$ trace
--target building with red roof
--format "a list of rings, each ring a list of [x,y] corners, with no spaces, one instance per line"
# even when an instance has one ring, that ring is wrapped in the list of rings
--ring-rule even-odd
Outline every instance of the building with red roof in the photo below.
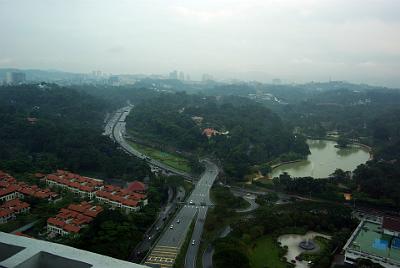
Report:
[[[133,181],[133,182],[129,184],[127,190],[128,188],[128,191],[141,193],[145,193],[146,191],[146,186],[143,182],[137,181]]]
[[[11,220],[15,219],[16,217],[15,213],[12,213],[14,212],[8,209],[0,209],[0,224],[6,223]]]
[[[14,199],[18,197],[18,187],[15,185],[11,184],[7,184],[7,186],[2,188],[0,188],[0,201],[3,202],[8,201]]]
[[[30,206],[28,203],[21,201],[18,199],[14,199],[7,201],[0,206],[0,223],[5,223],[16,218],[16,214],[17,215],[21,213],[25,213],[29,212],[30,208]]]
[[[106,184],[101,180],[85,177],[63,170],[57,170],[57,172],[45,176],[46,183],[50,186],[54,186],[71,191],[83,198],[87,197],[91,199],[95,199],[103,203],[108,204],[112,207],[121,209],[128,213],[137,211],[140,209],[140,205],[147,205],[148,202],[146,194],[146,186],[142,182],[136,181],[133,182],[125,189],[120,188],[122,187]],[[127,202],[127,200],[131,200],[132,202]]]
[[[217,135],[218,133],[219,132],[214,129],[210,128],[205,128],[202,133],[202,134],[207,136],[207,138],[211,138],[213,136]]]
[[[91,199],[95,197],[95,192],[103,188],[103,181],[92,178],[81,176],[77,174],[72,173],[68,171],[61,170],[57,170],[57,172],[52,174],[48,174],[45,178],[46,183],[50,186],[55,186],[60,188],[65,189],[77,194],[83,198],[87,197]]]
[[[14,178],[8,174],[0,170],[0,201],[7,201],[18,198],[22,199],[28,196],[34,197],[42,199],[46,199],[50,201],[54,200],[58,198],[58,194],[50,191],[49,189],[42,189],[35,185],[29,185],[23,182],[19,182]]]
[[[94,205],[91,203],[85,201],[79,204],[71,204],[66,208],[61,208],[59,212],[56,216],[52,217],[47,220],[47,230],[49,233],[61,235],[63,236],[68,235],[74,235],[78,234],[81,229],[87,227],[90,222],[96,217],[97,217],[99,213],[103,211],[103,207]]]
[[[96,200],[97,200],[103,203],[108,204],[113,207],[119,208],[127,213],[139,211],[142,204],[144,206],[148,204],[147,195],[143,193],[134,192],[128,187],[127,189],[122,189],[121,187],[110,185],[105,185],[101,191],[96,191]],[[141,192],[145,189],[144,184],[140,183],[135,183],[132,188],[137,189]]]
[[[30,207],[29,203],[21,201],[22,200],[17,199],[13,199],[13,200],[8,201],[1,205],[0,208],[1,209],[8,209],[15,213],[16,214],[25,213],[29,212],[30,208]]]

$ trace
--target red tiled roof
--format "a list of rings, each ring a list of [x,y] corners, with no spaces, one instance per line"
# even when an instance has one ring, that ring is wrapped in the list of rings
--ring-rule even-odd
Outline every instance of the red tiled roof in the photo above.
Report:
[[[85,201],[79,204],[70,204],[68,207],[68,209],[76,211],[81,212],[81,213],[91,208],[92,206],[92,205]]]
[[[63,227],[65,224],[66,223],[53,217],[50,218],[48,218],[47,223],[53,225],[54,225],[58,227]]]
[[[127,206],[136,207],[138,203],[139,202],[130,199],[126,199],[122,201],[122,204]]]
[[[0,217],[6,217],[13,214],[14,213],[10,210],[6,208],[0,208]]]
[[[5,208],[10,210],[14,212],[18,212],[23,209],[26,208],[30,207],[30,205],[28,203],[21,201],[18,199],[14,199],[9,201],[8,201],[1,205],[2,208]]]
[[[130,183],[128,187],[128,190],[131,191],[145,191],[145,184],[139,181],[135,181],[131,183]]]
[[[49,197],[49,193],[43,192],[44,191],[39,191],[35,193],[34,196],[41,199],[44,199]]]
[[[82,191],[87,192],[93,192],[94,190],[94,188],[86,185],[81,185],[79,189]]]
[[[111,200],[117,202],[121,203],[124,199],[124,198],[118,195],[111,195],[110,198]]]
[[[203,130],[202,134],[204,135],[204,134],[208,137],[210,137],[214,135],[216,135],[217,131],[215,129],[209,128],[207,128]]]
[[[384,217],[383,222],[383,228],[391,231],[400,232],[400,218],[394,217]]]
[[[0,197],[3,196],[5,196],[12,193],[17,191],[18,187],[14,185],[10,185],[10,186],[6,188],[0,189]]]
[[[47,179],[56,181],[60,178],[56,175],[52,174],[48,174],[46,177],[47,177]]]
[[[65,224],[64,228],[63,229],[68,232],[78,233],[79,232],[81,228],[77,226],[69,224]]]
[[[131,199],[138,200],[146,199],[146,195],[144,194],[134,193],[133,192],[130,196]]]
[[[9,187],[10,183],[6,181],[0,181],[0,186],[1,188],[5,188]]]
[[[103,210],[103,208],[99,206],[95,206],[97,207],[94,209],[85,211],[84,214],[93,218],[97,217],[99,213],[101,213]]]

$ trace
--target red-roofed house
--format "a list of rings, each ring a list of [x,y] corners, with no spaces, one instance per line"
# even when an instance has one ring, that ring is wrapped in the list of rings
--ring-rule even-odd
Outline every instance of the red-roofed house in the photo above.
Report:
[[[63,236],[68,235],[74,235],[78,234],[80,230],[88,225],[103,209],[103,208],[84,201],[79,204],[71,204],[66,208],[62,208],[56,216],[52,217],[47,220],[47,230],[49,233],[58,234]]]
[[[145,193],[146,191],[146,186],[143,182],[137,181],[133,181],[133,182],[129,184],[128,189],[128,190],[132,192]]]
[[[80,230],[81,228],[78,226],[70,224],[66,224],[63,229],[67,232],[70,233],[72,233],[77,234]]]
[[[1,188],[0,191],[0,201],[3,202],[8,201],[14,199],[18,197],[18,191],[17,193],[18,187],[15,185],[9,185],[9,186],[5,188]]]
[[[50,186],[54,186],[59,187],[63,189],[66,189],[74,193],[79,194],[83,198],[88,197],[91,199],[95,197],[95,192],[103,188],[103,181],[91,178],[85,177],[67,171],[59,170],[57,172],[52,174],[48,174],[45,178],[46,183]]]
[[[28,203],[21,201],[18,199],[14,199],[9,201],[8,201],[3,204],[2,204],[0,208],[2,208],[10,210],[14,213],[17,214],[29,212],[30,208],[30,206]]]
[[[214,129],[210,128],[205,128],[202,133],[202,134],[207,136],[207,138],[211,138],[211,137],[216,135],[219,132]]]
[[[10,210],[9,209],[1,208],[0,209],[0,224],[7,223],[7,222],[16,218],[15,214]]]

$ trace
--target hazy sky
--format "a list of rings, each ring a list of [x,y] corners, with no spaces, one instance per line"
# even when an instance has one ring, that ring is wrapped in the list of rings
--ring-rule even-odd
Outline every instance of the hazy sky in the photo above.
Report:
[[[0,67],[55,69],[79,72],[88,72],[96,70],[113,73],[166,73],[174,69],[182,70],[195,78],[206,72],[222,78],[254,79],[268,81],[275,77],[288,81],[325,81],[329,79],[362,82],[400,87],[400,0],[181,0],[0,0]]]

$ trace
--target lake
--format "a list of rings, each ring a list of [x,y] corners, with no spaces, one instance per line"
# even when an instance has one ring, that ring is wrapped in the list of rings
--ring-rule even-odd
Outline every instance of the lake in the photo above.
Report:
[[[307,140],[311,153],[306,160],[293,163],[284,164],[273,169],[272,173],[269,175],[273,178],[278,176],[284,172],[286,172],[293,177],[302,177],[311,176],[315,178],[326,178],[336,170],[339,168],[345,171],[352,171],[359,165],[368,161],[370,157],[368,150],[362,147],[353,144],[350,148],[340,149],[335,147],[336,142],[327,140]]]

